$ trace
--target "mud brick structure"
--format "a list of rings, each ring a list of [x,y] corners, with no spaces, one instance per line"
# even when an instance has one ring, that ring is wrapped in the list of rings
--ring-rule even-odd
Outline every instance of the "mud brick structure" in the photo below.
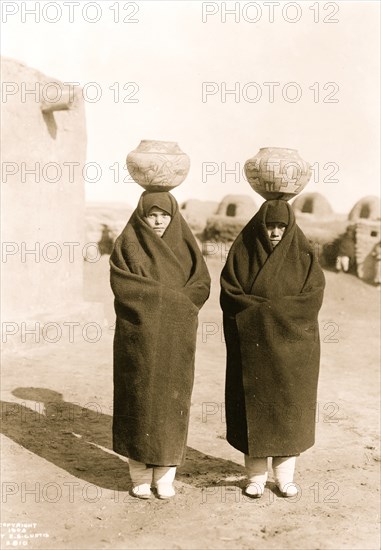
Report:
[[[376,196],[366,196],[356,202],[356,203],[351,210],[347,218],[352,222],[364,219],[373,220],[379,220],[381,216],[380,209],[380,198]]]
[[[303,193],[296,197],[292,204],[294,211],[297,216],[301,215],[312,216],[319,218],[319,219],[332,218],[334,214],[331,206],[327,199],[322,194],[318,193]]]
[[[254,200],[250,196],[244,195],[226,195],[221,201],[217,209],[216,215],[229,217],[244,218],[248,220],[255,214],[258,208]]]
[[[203,231],[206,225],[206,222],[209,216],[214,215],[217,209],[219,203],[215,201],[204,201],[196,199],[189,199],[182,203],[180,207],[180,211],[182,215],[185,219],[190,227],[195,233],[199,233]]]
[[[381,229],[379,220],[365,220],[365,219],[358,222],[354,225],[355,235],[355,248],[357,272],[358,278],[370,281],[374,280],[376,269],[376,260],[374,254],[373,254],[377,244],[381,241]]]
[[[373,281],[376,273],[376,255],[374,254],[376,247],[381,240],[380,213],[380,198],[376,196],[366,196],[357,201],[349,213],[348,219],[354,230],[355,238],[355,247],[357,274],[359,278],[369,281]]]
[[[36,317],[51,312],[56,315],[77,309],[84,304],[82,297],[83,273],[83,251],[88,252],[85,242],[84,231],[85,196],[83,169],[86,158],[86,127],[84,105],[81,90],[64,84],[12,59],[2,58],[3,97],[2,102],[2,279],[3,286],[2,303],[2,319],[8,321]]]
[[[206,226],[203,235],[203,240],[207,240],[226,243],[234,240],[246,224],[254,215],[258,209],[254,200],[249,195],[228,195],[223,198],[219,204],[215,215],[211,216],[207,219]]]

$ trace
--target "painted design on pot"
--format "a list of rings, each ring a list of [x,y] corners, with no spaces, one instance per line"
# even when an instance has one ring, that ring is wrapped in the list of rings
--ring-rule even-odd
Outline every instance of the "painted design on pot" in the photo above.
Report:
[[[302,191],[310,179],[311,175],[311,169],[309,164],[300,157],[297,150],[293,149],[276,147],[267,147],[260,149],[257,155],[247,160],[244,167],[245,174],[249,183],[254,190],[267,200],[274,199],[279,199],[288,200],[294,197]]]
[[[181,184],[189,173],[190,163],[189,157],[180,149],[179,145],[175,142],[152,140],[142,140],[138,147],[127,155],[127,168],[133,180],[147,190],[154,191],[168,191]]]

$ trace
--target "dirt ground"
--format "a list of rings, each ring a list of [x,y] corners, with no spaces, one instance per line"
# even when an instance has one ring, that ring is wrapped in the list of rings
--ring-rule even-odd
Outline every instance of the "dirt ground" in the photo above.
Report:
[[[4,352],[2,382],[2,547],[62,549],[379,549],[379,374],[379,291],[350,275],[326,272],[327,285],[324,305],[320,315],[322,354],[317,413],[316,446],[299,456],[295,480],[300,486],[300,495],[291,499],[282,499],[270,477],[264,496],[256,501],[243,496],[244,476],[242,455],[226,442],[223,410],[225,363],[225,350],[222,337],[218,279],[223,262],[216,257],[207,260],[213,280],[212,295],[200,315],[195,382],[186,463],[178,473],[176,484],[177,494],[174,499],[141,501],[129,495],[130,483],[126,461],[111,451],[113,306],[108,281],[108,259],[105,255],[98,263],[85,263],[86,299],[104,303],[106,319],[102,326],[94,319],[67,315],[64,322],[78,322],[72,339],[68,334],[68,325],[62,326],[62,337],[55,342],[52,333],[43,343],[33,344],[33,336]],[[93,332],[83,330],[83,323],[97,323]]]

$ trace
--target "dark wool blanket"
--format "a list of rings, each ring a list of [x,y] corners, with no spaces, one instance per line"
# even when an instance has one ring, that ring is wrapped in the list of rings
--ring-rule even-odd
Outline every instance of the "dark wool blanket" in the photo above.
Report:
[[[224,315],[224,331],[227,349],[227,365],[225,399],[228,443],[242,452],[254,457],[294,456],[314,445],[315,429],[315,412],[320,355],[320,346],[317,316],[322,303],[325,282],[323,273],[304,234],[296,224],[292,208],[287,204],[289,212],[289,223],[281,241],[273,250],[265,227],[266,213],[270,201],[266,201],[242,231],[233,244],[221,275],[221,304]]]
[[[116,324],[114,342],[114,385],[113,448],[117,453],[147,464],[164,465],[177,465],[183,462],[185,455],[191,396],[194,378],[194,365],[198,312],[209,296],[210,278],[205,262],[191,231],[179,212],[176,200],[169,194],[172,205],[173,217],[163,236],[158,236],[144,219],[143,194],[138,205],[122,233],[117,239],[110,259],[111,271],[111,285],[115,298]]]

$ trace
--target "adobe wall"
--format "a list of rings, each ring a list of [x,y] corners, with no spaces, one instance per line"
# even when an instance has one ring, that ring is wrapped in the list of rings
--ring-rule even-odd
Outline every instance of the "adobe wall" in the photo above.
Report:
[[[10,92],[3,96],[2,109],[2,288],[2,319],[7,321],[36,316],[47,311],[61,310],[82,300],[85,195],[82,171],[86,158],[86,129],[84,105],[81,92],[72,88],[72,98],[63,96],[61,102],[48,101],[48,111],[42,112],[44,96],[49,100],[59,96],[59,88],[68,91],[60,82],[14,60],[2,58],[3,91]],[[24,93],[32,89],[38,90],[37,95]],[[56,84],[47,87],[52,81]]]
[[[362,220],[355,224],[355,229],[356,241],[355,246],[356,256],[357,274],[359,278],[369,281],[374,279],[376,270],[376,260],[373,253],[377,244],[380,242],[381,238],[380,222],[375,220]]]

